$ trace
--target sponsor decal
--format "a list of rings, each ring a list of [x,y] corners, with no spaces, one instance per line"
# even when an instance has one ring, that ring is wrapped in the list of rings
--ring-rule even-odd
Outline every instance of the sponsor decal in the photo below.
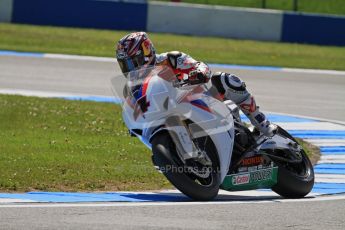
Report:
[[[238,172],[248,172],[248,167],[240,167],[239,169],[238,167]]]
[[[262,163],[263,158],[260,156],[253,156],[255,157],[246,158],[242,160],[241,165],[242,166],[247,166],[258,165]]]
[[[237,185],[248,184],[250,180],[250,174],[243,174],[241,175],[233,176],[232,180],[232,184],[235,185]]]
[[[266,180],[272,178],[272,168],[268,169],[252,172],[250,175],[251,181],[251,183],[253,183]]]
[[[257,189],[262,188],[270,188],[277,183],[277,175],[278,167],[274,167],[272,168],[268,168],[245,173],[228,175],[223,182],[221,186],[224,189],[230,191],[240,191]]]
[[[252,167],[248,167],[248,172],[250,172],[258,170],[258,167],[256,166],[250,166]]]
[[[232,178],[232,184],[235,185],[239,185],[250,184],[254,183],[268,180],[272,178],[272,168],[268,168],[270,169],[265,169],[252,172],[246,174],[234,175]]]

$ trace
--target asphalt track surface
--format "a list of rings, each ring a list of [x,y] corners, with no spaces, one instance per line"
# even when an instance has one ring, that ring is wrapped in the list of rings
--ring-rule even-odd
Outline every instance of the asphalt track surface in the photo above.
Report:
[[[294,114],[329,119],[334,120],[345,121],[345,75],[338,75],[334,74],[330,75],[317,73],[306,73],[253,70],[214,68],[213,71],[222,71],[234,73],[243,79],[246,83],[249,90],[256,98],[257,103],[263,110],[284,113]],[[21,57],[12,57],[0,56],[0,88],[61,92],[77,93],[91,95],[113,96],[110,79],[117,77],[119,84],[116,85],[119,92],[122,92],[121,85],[123,78],[119,76],[119,70],[117,63],[80,60],[70,60],[43,58]]]
[[[339,201],[320,201],[310,202],[260,203],[224,204],[210,205],[195,205],[191,204],[187,205],[161,206],[142,206],[94,207],[90,206],[74,207],[22,207],[0,208],[1,228],[6,229],[117,229],[160,229],[164,228],[173,229],[265,229],[270,229],[274,230],[281,229],[339,229],[343,230],[345,224],[344,215],[345,217],[344,200]]]
[[[148,229],[175,228],[198,229],[332,229],[344,229],[345,223],[345,199],[338,200],[278,202],[269,200],[265,201],[245,203],[221,203],[177,205],[162,204],[158,206],[141,204],[137,206],[77,206],[73,207],[61,206],[14,206],[4,206],[0,208],[0,229],[118,229],[131,229],[135,228]],[[345,121],[345,75],[294,72],[284,72],[260,70],[227,69],[215,68],[214,71],[223,71],[235,73],[246,81],[248,87],[263,110]],[[110,80],[119,73],[116,63],[80,60],[69,60],[22,57],[8,57],[0,56],[0,89],[17,89],[74,93],[79,94],[112,96]]]

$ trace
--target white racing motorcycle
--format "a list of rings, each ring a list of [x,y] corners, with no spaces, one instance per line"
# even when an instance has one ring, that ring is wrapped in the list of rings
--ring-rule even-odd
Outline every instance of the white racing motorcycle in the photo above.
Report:
[[[267,138],[254,128],[249,128],[241,120],[237,106],[230,101],[224,101],[217,99],[217,92],[206,84],[198,85],[190,85],[188,79],[178,80],[170,68],[159,66],[128,73],[126,85],[123,92],[125,100],[123,106],[123,119],[132,135],[137,137],[153,151],[152,159],[154,164],[178,190],[194,200],[211,200],[217,196],[219,189],[234,191],[251,190],[261,188],[270,188],[284,198],[300,198],[306,196],[312,189],[314,182],[314,175],[313,166],[302,148],[293,137],[280,127],[278,127],[273,137]]]

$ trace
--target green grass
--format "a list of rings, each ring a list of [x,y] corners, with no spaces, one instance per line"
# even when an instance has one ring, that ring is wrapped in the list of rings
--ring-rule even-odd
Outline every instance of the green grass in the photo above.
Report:
[[[303,12],[331,14],[345,15],[345,0],[298,0],[298,11]],[[221,5],[230,6],[243,7],[258,8],[262,8],[262,0],[183,0],[180,2],[203,4]],[[287,10],[293,10],[293,0],[266,0],[266,8],[270,9]],[[169,2],[172,0],[158,0],[161,1]]]
[[[90,191],[143,190],[154,190],[164,188],[171,188],[169,182],[153,168],[150,151],[136,138],[129,136],[127,130],[122,121],[120,106],[107,103],[72,101],[60,99],[52,99],[5,95],[0,95],[0,176],[0,191],[30,191],[34,190],[57,191]],[[304,145],[309,155],[319,150],[308,145]]]
[[[310,143],[306,142],[302,139],[300,138],[296,138],[297,141],[302,147],[305,151],[314,166],[320,159],[321,155],[320,148]]]
[[[213,63],[276,66],[306,68],[345,70],[345,47],[337,47],[293,44],[229,39],[209,37],[199,37],[152,33],[149,34],[158,52],[164,52],[174,50],[179,50],[189,54],[195,58],[206,62]],[[84,29],[51,27],[7,24],[0,24],[0,50],[10,50],[38,52],[74,54],[113,57],[115,52],[115,43],[129,31],[116,31]]]
[[[31,97],[0,95],[0,176],[0,191],[19,191],[40,190],[57,191],[102,190],[137,190],[158,189],[170,186],[163,176],[154,169],[151,162],[150,151],[135,138],[129,136],[120,116],[121,106],[105,103],[70,101],[59,99],[47,99]]]

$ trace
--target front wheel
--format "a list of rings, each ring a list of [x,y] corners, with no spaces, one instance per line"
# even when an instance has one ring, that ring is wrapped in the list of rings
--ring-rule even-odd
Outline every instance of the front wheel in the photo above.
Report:
[[[272,190],[280,195],[285,198],[302,198],[306,196],[312,189],[314,184],[314,173],[313,166],[311,162],[303,149],[301,149],[300,153],[301,157],[301,161],[298,163],[290,163],[278,161],[275,161],[278,167],[278,181],[276,185],[272,187]],[[296,142],[297,143],[295,139],[291,135],[281,128],[279,126],[278,131],[281,135],[286,137]]]
[[[154,163],[166,177],[176,188],[189,197],[195,200],[201,200],[205,201],[214,199],[218,194],[220,182],[219,167],[219,162],[217,152],[213,143],[209,137],[204,137],[194,140],[203,145],[199,145],[206,153],[211,160],[212,164],[211,166],[206,166],[198,162],[191,160],[185,163],[182,162],[177,153],[176,147],[171,137],[168,132],[162,132],[153,138],[152,143],[153,161]]]

